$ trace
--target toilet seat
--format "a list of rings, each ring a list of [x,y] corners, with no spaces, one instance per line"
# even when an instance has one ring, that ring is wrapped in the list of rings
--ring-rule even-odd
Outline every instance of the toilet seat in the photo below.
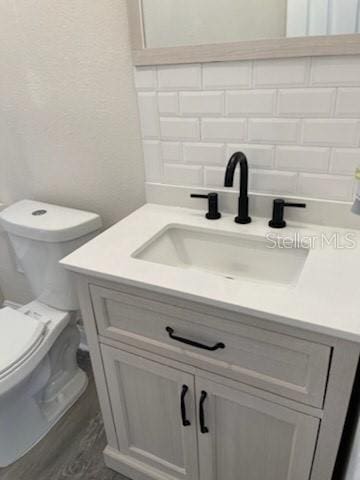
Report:
[[[0,309],[0,327],[1,331],[0,344],[0,380],[9,374],[15,369],[19,367],[39,347],[45,336],[46,330],[46,323],[40,320],[8,307]]]
[[[14,388],[29,376],[45,357],[53,345],[57,338],[67,325],[72,317],[71,313],[55,309],[35,300],[17,310],[10,307],[0,308],[0,326],[1,330],[0,343],[0,396]]]

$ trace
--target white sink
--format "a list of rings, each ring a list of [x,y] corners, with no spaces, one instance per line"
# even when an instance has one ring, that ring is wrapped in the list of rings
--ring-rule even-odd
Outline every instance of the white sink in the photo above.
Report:
[[[140,260],[187,269],[202,271],[222,276],[232,280],[243,279],[261,282],[286,285],[294,285],[299,277],[308,255],[309,249],[303,247],[297,248],[274,248],[274,243],[266,238],[254,236],[219,232],[212,230],[175,225],[170,225],[135,252],[132,257]]]

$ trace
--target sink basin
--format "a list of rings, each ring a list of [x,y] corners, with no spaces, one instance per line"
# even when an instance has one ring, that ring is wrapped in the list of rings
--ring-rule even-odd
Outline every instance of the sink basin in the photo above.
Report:
[[[274,242],[262,237],[250,236],[219,232],[211,230],[192,228],[184,226],[170,225],[134,253],[132,257],[141,260],[191,270],[203,271],[213,274],[222,276],[230,280],[246,280],[287,285],[296,284],[305,263],[309,251],[306,247],[296,248],[274,248]]]

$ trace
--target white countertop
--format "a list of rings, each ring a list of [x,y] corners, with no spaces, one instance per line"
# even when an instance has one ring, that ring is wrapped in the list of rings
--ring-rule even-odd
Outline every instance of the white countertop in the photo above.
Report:
[[[162,293],[168,293],[181,298],[197,301],[233,311],[252,315],[284,324],[334,336],[360,343],[360,232],[301,224],[289,223],[286,229],[275,231],[267,226],[268,219],[254,218],[252,223],[247,225],[234,224],[233,215],[223,215],[222,219],[215,221],[205,220],[204,211],[147,204],[107,230],[60,262],[70,270],[107,280],[145,288]],[[200,271],[196,271],[135,259],[131,255],[162,230],[172,224],[264,237],[270,232],[283,236],[320,238],[323,232],[328,239],[336,232],[342,245],[346,234],[351,233],[351,239],[356,241],[355,248],[336,248],[331,245],[320,246],[320,240],[311,250],[296,286],[285,286],[238,279],[232,282],[222,276]]]

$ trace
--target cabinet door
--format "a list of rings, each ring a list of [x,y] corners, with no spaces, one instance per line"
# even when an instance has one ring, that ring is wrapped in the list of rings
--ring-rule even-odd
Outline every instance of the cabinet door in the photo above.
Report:
[[[121,456],[121,461],[129,466],[144,472],[151,471],[148,478],[198,480],[198,459],[196,429],[197,425],[195,412],[194,377],[186,373],[107,346],[101,345],[106,374]]]
[[[198,407],[199,429],[198,437],[200,476],[200,480],[309,480],[319,424],[319,420],[279,405],[209,381],[196,378],[196,394]],[[201,431],[201,416],[206,431]]]

